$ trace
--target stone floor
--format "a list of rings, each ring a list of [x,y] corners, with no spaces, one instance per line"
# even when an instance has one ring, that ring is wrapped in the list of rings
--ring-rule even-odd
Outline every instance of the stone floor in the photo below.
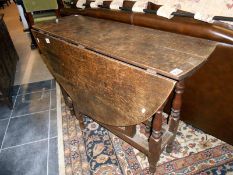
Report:
[[[17,86],[14,87],[14,97],[13,95],[14,105],[13,110],[11,110],[6,106],[0,106],[0,175],[58,175],[58,164],[57,141],[57,124],[56,101],[56,89],[54,80],[49,80]]]
[[[30,45],[31,41],[28,33],[24,33],[22,25],[19,19],[19,16],[17,8],[15,4],[11,3],[12,4],[4,9],[0,9],[0,13],[4,13],[4,19],[18,54],[19,58],[15,77],[13,98],[14,106],[12,111],[5,106],[0,106],[0,175],[58,175],[57,133],[57,125],[56,96],[55,83],[52,77],[44,63],[37,49],[31,50]]]
[[[31,83],[32,82],[42,81],[45,80],[49,80],[53,78],[52,76],[43,62],[41,56],[38,51],[37,49],[33,50],[31,50],[30,46],[31,40],[29,34],[24,32],[23,31],[22,23],[20,22],[19,17],[18,11],[16,5],[12,2],[10,6],[5,8],[6,9],[0,9],[0,13],[4,13],[4,20],[6,24],[20,59],[17,65],[16,73],[15,78],[15,85]]]

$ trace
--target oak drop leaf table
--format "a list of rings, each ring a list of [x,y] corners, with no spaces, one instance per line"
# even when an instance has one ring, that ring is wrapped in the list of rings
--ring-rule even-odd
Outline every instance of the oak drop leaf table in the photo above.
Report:
[[[40,50],[43,55],[43,59],[49,69],[61,87],[67,103],[74,111],[83,128],[83,115],[87,115],[147,155],[149,159],[150,167],[150,172],[155,172],[157,162],[163,149],[166,148],[167,152],[172,152],[172,144],[175,138],[179,121],[182,101],[182,94],[184,90],[184,80],[193,74],[207,59],[216,47],[216,43],[211,41],[157,30],[135,26],[118,22],[90,17],[80,16],[69,16],[58,20],[36,24],[33,28],[33,34],[36,39]],[[162,126],[162,112],[168,98],[173,98],[171,112],[169,115],[169,120],[166,126]],[[136,124],[144,123],[150,136],[147,140],[143,139],[136,134]]]

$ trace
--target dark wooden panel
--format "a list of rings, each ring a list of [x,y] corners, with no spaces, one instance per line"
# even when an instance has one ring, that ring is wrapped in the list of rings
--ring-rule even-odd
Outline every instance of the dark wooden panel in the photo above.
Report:
[[[3,15],[0,14],[0,70],[0,100],[5,102],[9,107],[12,107],[11,96],[11,92],[12,86],[14,82],[14,77],[16,69],[16,64],[18,60],[18,56],[15,49],[6,26],[3,20]]]
[[[206,64],[191,77],[186,81],[186,89],[184,94],[183,103],[183,109],[181,113],[182,120],[212,135],[232,145],[233,145],[233,116],[232,112],[233,106],[233,47],[229,45],[219,45]]]
[[[16,68],[16,66],[18,59],[19,59],[16,51],[12,41],[9,33],[7,29],[7,27],[3,21],[0,26],[0,30],[2,33],[2,41],[4,41],[4,47],[2,47],[2,49],[4,48],[6,53],[8,56],[8,58],[5,58],[4,61],[6,62],[8,71],[12,79],[14,79],[15,72]]]
[[[152,69],[163,75],[176,79],[181,79],[189,75],[204,62],[215,48],[216,42],[206,40],[167,32],[141,27],[126,24],[112,21],[80,16],[71,16],[60,19],[58,23],[54,22],[47,22],[35,25],[33,29],[40,30],[73,43],[81,44],[90,49],[104,54],[137,66],[148,69]],[[170,72],[177,68],[183,71],[181,73],[176,75]]]
[[[34,36],[39,39],[38,45],[40,49],[45,57],[44,59],[52,73],[67,92],[75,103],[81,112],[104,124],[116,126],[126,126],[140,123],[150,118],[165,101],[173,89],[176,82],[172,80],[156,75],[152,74],[145,70],[137,68],[94,52],[43,34],[38,33],[34,31]],[[46,43],[45,39],[49,39],[49,43]]]

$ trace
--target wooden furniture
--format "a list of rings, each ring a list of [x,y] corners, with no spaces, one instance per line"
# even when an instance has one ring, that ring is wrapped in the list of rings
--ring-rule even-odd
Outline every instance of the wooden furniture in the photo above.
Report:
[[[83,10],[75,8],[65,8],[61,10],[61,16],[74,15],[82,15],[122,22],[129,24],[161,30],[173,33],[178,33],[184,35],[191,36],[199,38],[203,38],[217,42],[217,46],[214,52],[209,57],[206,63],[193,75],[186,80],[186,89],[183,95],[183,109],[181,112],[181,119],[186,122],[224,141],[233,145],[233,119],[232,113],[233,95],[233,85],[232,87],[233,78],[233,26],[217,22],[210,24],[189,18],[183,17],[175,17],[171,19],[167,19],[153,14],[135,13],[128,11],[127,12],[122,10],[117,11],[104,8],[93,9],[87,8]],[[128,8],[132,7],[132,1],[128,2],[124,1],[123,7]],[[157,7],[151,3],[148,3],[147,9],[155,10]],[[168,101],[168,104],[165,108],[166,111],[170,109],[171,101]],[[104,1],[104,3],[109,5],[109,1]]]
[[[0,8],[4,9],[4,4],[1,0],[0,3]]]
[[[0,0],[0,7],[4,9],[4,8],[5,3],[8,7],[9,6],[8,3],[10,1],[6,0]]]
[[[28,16],[30,28],[33,24],[40,22],[50,20],[55,20],[57,17],[58,12],[58,7],[57,0],[49,0],[51,1],[43,0],[23,0],[24,6]]]
[[[37,23],[50,20],[56,20],[59,15],[59,12],[57,0],[48,0],[50,1],[44,0],[23,0],[23,4],[26,12],[26,16],[28,23],[30,31],[31,31],[31,27],[36,23]],[[31,34],[32,41],[31,46],[32,49],[36,47],[36,43],[35,40]]]
[[[47,22],[36,24],[33,28],[33,34],[36,39],[40,50],[44,56],[44,61],[62,88],[70,107],[74,108],[77,117],[80,121],[81,126],[83,126],[82,114],[89,116],[111,131],[143,152],[148,156],[150,164],[150,169],[153,173],[156,168],[156,164],[162,151],[165,147],[168,152],[172,152],[172,144],[175,138],[180,116],[180,112],[184,87],[184,79],[194,73],[205,61],[215,48],[216,43],[211,41],[136,26],[96,18],[79,16],[62,17],[58,22]],[[162,127],[162,114],[165,103],[174,91],[173,101],[168,125]],[[145,123],[150,134],[149,140],[144,140],[136,134],[136,124]]]
[[[16,51],[6,26],[3,20],[3,16],[4,15],[0,14],[0,101],[5,103],[6,104],[11,108],[12,108],[12,102],[11,98],[12,94],[12,88],[14,81],[14,77],[16,69],[16,65],[18,60],[19,59]]]
[[[63,0],[64,5],[67,7],[72,8],[76,8],[76,6],[77,0]]]

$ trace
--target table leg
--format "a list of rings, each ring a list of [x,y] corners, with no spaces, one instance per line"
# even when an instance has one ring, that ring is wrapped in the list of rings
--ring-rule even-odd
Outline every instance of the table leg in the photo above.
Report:
[[[149,157],[148,155],[149,163],[149,168],[150,172],[154,173],[156,170],[156,166],[158,161],[160,157],[161,152],[162,134],[161,130],[162,128],[162,115],[163,107],[157,111],[153,120],[152,129],[152,134],[149,139]]]
[[[75,115],[74,108],[73,109],[73,104],[72,100],[65,90],[61,85],[60,87],[61,91],[64,98],[65,103],[68,108],[69,108],[71,115]]]
[[[173,143],[176,136],[177,131],[179,123],[180,116],[180,112],[182,104],[182,95],[184,91],[184,83],[185,82],[181,81],[177,83],[175,90],[175,95],[173,100],[171,114],[169,118],[169,131],[173,133],[173,136],[170,140],[167,145],[166,150],[167,153],[171,153],[173,148]]]
[[[85,127],[84,123],[84,119],[83,115],[78,109],[76,104],[73,104],[74,109],[75,113],[76,119],[79,120],[79,124],[82,131]]]
[[[69,109],[71,113],[71,115],[75,115],[77,120],[79,120],[79,124],[81,129],[83,130],[84,128],[84,124],[83,115],[78,109],[76,104],[75,103],[74,104],[72,100],[65,90],[62,86],[60,86],[61,88],[62,93],[64,98],[64,100]]]

